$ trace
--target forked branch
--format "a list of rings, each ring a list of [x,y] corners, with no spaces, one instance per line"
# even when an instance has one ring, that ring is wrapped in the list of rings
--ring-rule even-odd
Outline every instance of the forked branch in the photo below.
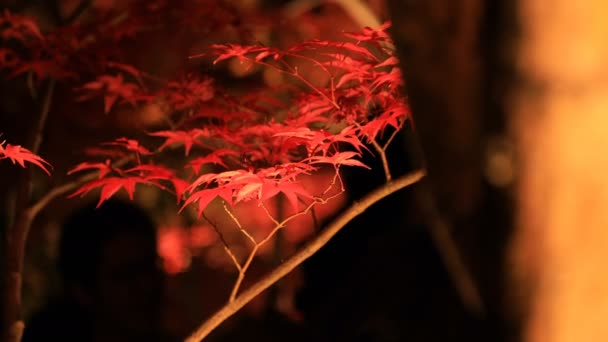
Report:
[[[200,326],[194,333],[185,340],[187,342],[199,342],[207,336],[217,327],[223,322],[234,314],[258,295],[290,272],[315,253],[321,248],[334,236],[351,221],[371,206],[386,197],[402,189],[419,181],[426,173],[422,170],[418,170],[395,179],[386,183],[368,194],[358,201],[349,206],[346,210],[331,222],[312,240],[300,250],[260,280],[254,284],[233,300],[228,303]]]
[[[233,302],[236,298],[247,272],[260,248],[273,238],[278,232],[278,231],[286,226],[288,222],[300,216],[305,215],[312,211],[317,204],[324,204],[342,194],[344,190],[341,186],[341,191],[330,196],[324,197],[336,184],[338,178],[339,180],[339,170],[336,168],[336,174],[329,185],[323,192],[320,197],[317,197],[302,210],[280,221],[277,220],[263,203],[260,205],[275,226],[262,240],[257,241],[243,228],[238,219],[229,209],[224,201],[224,209],[226,212],[236,224],[238,228],[253,244],[253,246],[249,253],[245,262],[241,265],[236,259],[233,252],[229,248],[225,241],[222,239],[225,249],[232,259],[236,266],[238,271],[238,275],[230,295],[228,302]],[[218,231],[217,227],[213,227]]]

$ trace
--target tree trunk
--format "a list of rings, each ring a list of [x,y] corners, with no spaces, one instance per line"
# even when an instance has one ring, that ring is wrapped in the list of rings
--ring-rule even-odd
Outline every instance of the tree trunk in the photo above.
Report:
[[[514,242],[515,279],[530,292],[524,340],[528,342],[545,342],[608,341],[608,276],[604,269],[608,256],[608,77],[608,22],[605,18],[608,8],[608,3],[603,0],[575,1],[559,0],[549,3],[541,0],[521,0],[519,4],[521,35],[517,63],[521,80],[515,89],[512,105],[514,135],[517,139],[522,164],[518,193],[518,235]]]
[[[21,316],[22,278],[24,256],[27,233],[31,224],[31,218],[28,211],[24,211],[24,213],[18,217],[16,222],[13,226],[8,228],[4,249],[5,253],[5,258],[3,286],[3,303],[2,341],[11,342],[20,342],[23,332],[25,326]]]

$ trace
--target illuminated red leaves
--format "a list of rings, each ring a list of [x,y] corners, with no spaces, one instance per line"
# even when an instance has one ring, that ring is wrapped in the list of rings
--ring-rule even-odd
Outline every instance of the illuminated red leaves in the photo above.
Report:
[[[391,38],[386,31],[390,28],[391,24],[390,22],[386,22],[376,29],[366,27],[360,32],[351,32],[343,34],[347,37],[357,40],[358,43],[364,42],[373,43],[374,45],[378,44],[382,42],[390,42]]]
[[[150,185],[155,186],[165,190],[170,190],[162,183],[165,181],[172,183],[174,192],[179,200],[186,187],[185,182],[174,176],[174,171],[158,165],[140,165],[124,170],[113,167],[107,162],[105,163],[81,163],[69,171],[68,174],[79,172],[89,169],[96,169],[100,172],[98,178],[82,186],[76,191],[69,195],[69,197],[82,196],[93,190],[100,190],[100,197],[97,206],[99,206],[123,188],[131,199],[133,199],[135,189],[137,184]]]
[[[208,129],[200,129],[196,128],[188,131],[181,131],[177,130],[173,131],[159,131],[148,134],[153,136],[166,138],[165,142],[157,149],[161,151],[167,147],[172,145],[179,144],[183,145],[185,149],[185,155],[188,156],[193,145],[198,145],[203,146],[199,138],[209,137],[210,133]]]
[[[248,55],[252,54],[256,54],[255,60],[260,60],[272,54],[275,50],[267,47],[253,46],[245,46],[238,44],[214,44],[209,47],[213,50],[213,53],[219,56],[212,62],[215,64],[223,60],[229,59],[234,57],[240,60],[246,60]],[[198,57],[203,55],[191,56],[194,57]]]
[[[37,166],[41,169],[48,175],[50,175],[49,169],[51,166],[48,162],[43,159],[29,150],[21,146],[17,145],[5,144],[7,142],[3,141],[0,144],[0,160],[5,159],[9,159],[14,164],[19,164],[20,166],[26,168],[25,163],[27,162],[33,164]]]
[[[147,136],[162,140],[153,148],[142,140],[122,138],[101,145],[121,150],[121,158],[129,157],[130,168],[114,168],[107,162],[84,163],[75,167],[71,173],[87,170],[99,170],[99,178],[77,190],[72,196],[85,194],[94,189],[101,190],[100,204],[118,191],[125,190],[131,198],[137,184],[146,184],[174,192],[182,210],[191,204],[196,206],[199,217],[214,200],[219,199],[229,206],[251,201],[261,204],[278,196],[285,198],[293,210],[301,210],[305,203],[324,200],[310,193],[298,180],[300,176],[312,175],[324,166],[337,174],[342,167],[367,167],[361,160],[362,154],[368,152],[368,144],[380,137],[387,128],[398,130],[409,117],[409,111],[400,89],[401,77],[394,54],[386,48],[374,49],[369,47],[390,42],[386,33],[368,29],[360,33],[345,34],[358,42],[310,40],[284,50],[269,47],[234,44],[213,44],[207,54],[216,55],[214,63],[233,58],[259,64],[292,76],[297,83],[276,88],[263,88],[241,97],[235,97],[214,84],[211,78],[201,75],[190,74],[175,81],[169,81],[157,87],[156,93],[143,94],[146,75],[130,65],[105,63],[109,67],[120,72],[114,76],[105,73],[78,89],[85,92],[82,98],[104,96],[104,108],[107,113],[118,101],[135,103],[141,99],[161,99],[170,114],[183,119],[168,129],[147,132]],[[297,67],[299,62],[311,64],[328,75],[328,86],[315,86]],[[184,151],[183,161],[162,168],[155,162],[175,148]],[[118,158],[114,150],[97,150],[97,155],[106,158]]]
[[[44,38],[34,20],[29,17],[12,13],[8,10],[6,8],[0,17],[0,37],[6,41],[13,40],[24,41],[30,38],[33,38],[43,40]]]
[[[209,164],[214,165],[218,165],[228,169],[228,167],[224,159],[232,157],[233,158],[239,157],[239,153],[233,150],[225,149],[217,149],[201,157],[197,157],[189,160],[188,165],[194,172],[197,176],[201,171],[202,167]]]
[[[335,153],[342,153],[337,151],[339,151],[345,148],[344,144],[350,148],[354,148],[361,153],[361,149],[365,147],[362,141],[351,130],[343,129],[339,134],[333,134],[324,130],[312,130],[306,127],[301,127],[296,130],[280,132],[275,134],[276,137],[285,137],[285,141],[298,141],[300,146],[305,146],[309,157],[318,154],[325,157],[331,150]],[[343,144],[343,146],[338,146],[339,142]]]
[[[184,207],[192,203],[197,203],[199,216],[210,202],[219,197],[231,206],[244,201],[255,200],[262,202],[276,196],[280,193],[286,197],[294,209],[301,208],[301,199],[309,199],[313,197],[297,182],[297,176],[314,172],[316,168],[305,163],[288,163],[273,167],[261,169],[256,172],[241,170],[226,171],[219,173],[208,173],[200,176],[192,182],[189,188],[190,195],[183,205]]]
[[[98,170],[99,174],[98,178],[104,178],[108,174],[114,170],[111,165],[110,160],[106,160],[106,162],[102,163],[94,163],[84,162],[79,164],[71,169],[68,173],[68,175],[78,172],[88,170]]]
[[[215,90],[213,84],[213,80],[210,78],[202,78],[192,75],[188,75],[188,76],[177,81],[168,82],[165,96],[166,96],[174,108],[178,110],[194,107],[210,100],[214,97]]]
[[[135,105],[135,100],[139,87],[136,83],[127,82],[126,83],[122,74],[118,74],[116,75],[101,75],[94,81],[85,84],[78,89],[85,93],[79,97],[78,100],[87,100],[102,94],[104,101],[104,112],[108,113],[117,100],[122,100],[128,102],[133,105]]]

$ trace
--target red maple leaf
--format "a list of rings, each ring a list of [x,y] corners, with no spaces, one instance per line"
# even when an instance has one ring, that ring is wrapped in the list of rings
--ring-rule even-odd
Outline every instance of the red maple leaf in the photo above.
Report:
[[[371,168],[360,161],[361,160],[355,159],[360,157],[360,154],[352,151],[336,152],[330,156],[314,156],[307,159],[312,164],[330,164],[336,167],[343,166],[341,165],[363,167],[369,169]]]
[[[200,190],[192,192],[188,197],[180,209],[180,212],[189,205],[193,203],[197,203],[198,208],[197,212],[199,217],[200,217],[207,206],[215,199],[219,196],[221,198],[228,203],[232,204],[233,189],[228,186],[219,186],[212,188],[207,188]]]
[[[67,197],[71,198],[79,195],[83,196],[94,189],[101,188],[100,198],[96,206],[99,207],[102,203],[110,198],[121,189],[125,190],[132,201],[135,189],[135,188],[138,183],[147,184],[153,183],[141,177],[120,177],[114,176],[95,180],[84,185]]]
[[[34,37],[41,40],[44,39],[37,24],[29,17],[12,13],[7,8],[0,16],[0,29],[1,27],[0,35],[4,41],[14,39],[21,41],[25,41],[28,37]]]
[[[187,75],[187,76],[178,81],[169,82],[167,85],[166,95],[169,101],[175,109],[180,110],[191,107],[210,100],[215,96],[215,90],[212,78],[201,78],[191,75]]]
[[[298,211],[302,204],[300,200],[302,198],[310,199],[314,197],[296,180],[288,180],[265,179],[265,180],[260,191],[259,201],[264,201],[281,193],[285,196],[294,210]]]
[[[60,80],[74,78],[78,75],[71,71],[67,70],[55,60],[49,59],[36,59],[38,60],[26,61],[19,63],[10,74],[9,78],[15,77],[25,73],[31,72],[34,76],[36,81],[41,81],[48,78],[52,78]]]
[[[391,22],[387,21],[379,27],[375,29],[369,27],[365,27],[361,32],[350,32],[344,33],[344,36],[357,40],[358,43],[365,42],[374,42],[391,41],[390,37],[386,31],[391,26]]]
[[[254,53],[258,54],[257,60],[260,60],[264,58],[274,51],[273,49],[267,47],[253,46],[246,46],[238,44],[228,43],[230,44],[213,44],[209,47],[213,50],[211,53],[219,56],[212,62],[215,64],[223,60],[235,57],[241,60],[246,60],[248,54]],[[210,53],[198,54],[200,55],[191,56],[191,58],[201,57],[209,54]],[[267,54],[266,52],[271,52]],[[260,54],[262,54],[260,58]]]
[[[120,73],[114,76],[110,75],[101,75],[94,81],[85,84],[77,89],[86,93],[79,97],[78,100],[88,100],[100,94],[102,94],[104,98],[104,112],[108,114],[112,107],[118,99],[121,99],[128,102],[134,106],[138,95],[139,86],[135,83],[125,82],[122,74]]]
[[[151,153],[148,149],[140,145],[138,141],[133,139],[129,139],[125,137],[121,137],[113,141],[103,143],[103,145],[118,146],[135,153],[143,155],[147,155]]]
[[[228,156],[232,156],[234,157],[239,156],[239,153],[233,150],[223,149],[219,149],[213,151],[205,156],[192,159],[188,162],[188,166],[192,168],[195,174],[199,174],[201,169],[203,165],[212,164],[220,165],[225,168],[229,168],[221,157]]]
[[[158,181],[166,181],[171,182],[178,204],[186,190],[191,184],[177,177],[175,171],[160,165],[146,164],[141,164],[123,171],[126,174],[135,174],[144,179],[151,185],[154,185],[164,190],[169,190]]]
[[[29,150],[21,146],[17,145],[6,144],[6,146],[2,146],[6,143],[3,140],[0,144],[0,160],[5,159],[10,159],[14,165],[16,163],[25,168],[25,162],[31,163],[37,166],[43,170],[46,174],[50,176],[50,172],[47,167],[51,167],[51,164]]]
[[[157,149],[161,151],[165,148],[174,144],[183,144],[185,148],[185,155],[188,156],[193,145],[197,145],[202,146],[202,144],[198,138],[205,137],[209,137],[210,133],[208,129],[197,129],[199,128],[186,131],[159,131],[148,134],[152,136],[162,137],[166,138],[165,142]]]
[[[104,178],[108,174],[116,169],[112,168],[110,161],[109,159],[104,163],[94,163],[84,162],[79,164],[68,171],[68,175],[85,170],[96,169],[100,172],[98,178]]]

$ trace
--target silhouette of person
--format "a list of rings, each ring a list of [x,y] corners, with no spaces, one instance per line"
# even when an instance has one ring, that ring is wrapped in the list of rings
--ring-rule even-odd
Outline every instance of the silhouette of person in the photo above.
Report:
[[[89,341],[93,342],[110,341],[114,342],[129,341],[168,341],[160,329],[164,294],[164,276],[158,265],[155,225],[142,209],[129,202],[110,199],[97,208],[92,204],[75,211],[63,224],[59,249],[58,269],[62,284],[61,294],[27,322],[23,338],[23,342],[50,341]]]

